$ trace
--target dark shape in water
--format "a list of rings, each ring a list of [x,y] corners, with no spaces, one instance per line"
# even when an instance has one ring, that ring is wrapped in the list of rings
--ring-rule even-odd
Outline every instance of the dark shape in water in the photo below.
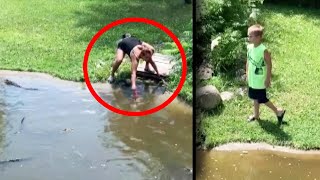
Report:
[[[39,90],[36,88],[26,88],[21,86],[14,82],[7,79],[5,81],[6,86],[7,85],[12,86],[20,88],[27,90]]]
[[[13,159],[0,161],[0,165],[3,164],[11,163],[15,162],[19,162],[29,160],[32,158],[16,158],[18,159]]]

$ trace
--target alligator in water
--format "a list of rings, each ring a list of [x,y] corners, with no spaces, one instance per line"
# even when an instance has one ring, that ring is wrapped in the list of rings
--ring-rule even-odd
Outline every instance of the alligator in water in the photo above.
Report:
[[[14,82],[7,79],[4,80],[6,81],[4,81],[6,85],[12,86],[20,88],[27,90],[37,90],[39,89],[33,88],[26,88],[21,86]]]
[[[0,165],[5,164],[11,163],[24,161],[32,159],[30,158],[18,158],[16,159],[4,160],[0,161]]]

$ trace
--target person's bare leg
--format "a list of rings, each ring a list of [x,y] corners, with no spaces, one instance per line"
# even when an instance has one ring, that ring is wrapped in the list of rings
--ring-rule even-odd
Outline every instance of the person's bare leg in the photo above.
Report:
[[[123,60],[124,56],[124,51],[120,49],[117,49],[116,54],[116,58],[114,62],[113,63],[111,74],[111,75],[113,78],[116,71],[117,71]]]
[[[270,101],[269,101],[266,103],[264,104],[271,109],[277,116],[279,116],[283,113],[283,109],[275,107],[273,103]]]

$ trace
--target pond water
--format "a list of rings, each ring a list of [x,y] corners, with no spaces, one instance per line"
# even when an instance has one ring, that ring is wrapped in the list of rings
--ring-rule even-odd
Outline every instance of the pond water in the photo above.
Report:
[[[35,91],[10,86],[0,83],[0,178],[7,180],[25,179],[40,180],[56,180],[73,179],[84,180],[93,179],[97,180],[108,179],[192,179],[192,108],[176,100],[164,109],[154,114],[142,117],[130,117],[116,114],[108,110],[96,101],[84,84],[72,83],[36,74],[35,75],[4,72],[0,75],[1,79],[8,79],[24,87],[39,88]],[[93,86],[97,93],[108,103],[116,107],[133,111],[152,108],[166,100],[168,96],[162,94],[163,89],[139,84],[139,99],[133,100],[131,96],[130,86],[111,86],[105,83]]]
[[[320,180],[320,173],[319,169],[320,165],[320,154],[302,154],[279,152],[264,150],[236,151],[218,151],[214,150],[210,151],[202,151],[198,150],[196,158],[196,172],[197,180],[263,180]]]

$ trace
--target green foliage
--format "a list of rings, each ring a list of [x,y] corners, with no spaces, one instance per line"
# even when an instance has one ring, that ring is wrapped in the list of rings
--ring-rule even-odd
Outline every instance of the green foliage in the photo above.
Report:
[[[265,43],[272,53],[272,58],[273,64],[271,88],[268,89],[268,97],[277,107],[281,107],[287,110],[284,120],[288,123],[283,125],[279,128],[277,125],[277,119],[272,111],[265,106],[261,106],[260,113],[261,122],[246,123],[247,117],[253,113],[252,101],[246,96],[238,96],[231,100],[223,103],[222,108],[212,112],[201,112],[198,118],[202,121],[198,124],[197,140],[200,144],[211,147],[230,142],[264,142],[275,145],[283,145],[301,149],[319,149],[320,145],[320,127],[319,122],[320,92],[316,87],[320,87],[320,79],[319,68],[320,64],[319,57],[319,48],[314,45],[318,43],[320,31],[320,14],[318,10],[308,10],[301,8],[275,5],[269,6],[264,5],[262,14],[264,18],[263,23],[267,33],[265,37],[268,41]],[[230,90],[230,86],[221,75],[208,80],[213,84],[221,91]]]
[[[61,1],[41,1],[33,0],[27,1],[14,0],[10,1],[0,1],[0,6],[4,9],[0,11],[1,30],[0,33],[0,69],[44,72],[67,80],[84,81],[82,67],[84,54],[88,44],[92,38],[101,28],[115,20],[127,17],[143,17],[151,19],[163,24],[179,37],[181,36],[188,27],[189,20],[192,16],[192,6],[182,3],[184,2],[165,0],[161,1],[155,0],[146,1],[140,0],[129,1],[127,0],[123,1],[111,0],[107,1],[101,0],[79,1],[75,0],[66,1],[61,7]],[[111,68],[111,64],[115,57],[116,42],[123,34],[127,32],[153,45],[163,42],[171,41],[170,37],[158,28],[142,23],[127,23],[113,28],[103,34],[96,42],[90,53],[88,70],[91,82],[104,81],[109,76]],[[122,64],[119,73],[120,76],[128,74],[130,70],[128,61]],[[157,8],[150,8],[156,3]]]
[[[241,36],[241,31],[237,30],[233,30],[233,28],[227,28],[222,36],[222,39],[219,45],[211,52],[211,56],[214,61],[211,63],[214,65],[215,69],[219,71],[220,72],[227,72],[235,67],[235,64],[243,63],[243,59],[245,59],[245,41],[246,39]]]
[[[204,59],[211,64],[217,72],[227,72],[239,62],[239,60],[245,58],[245,43],[248,26],[255,22],[249,21],[249,16],[252,11],[252,8],[257,8],[262,2],[261,0],[257,1],[251,0],[204,0],[199,6],[200,15],[197,19],[197,27],[199,27],[198,32],[196,37],[197,41],[197,49],[200,53],[200,59],[195,66],[199,66]],[[212,52],[210,47],[211,41],[218,37],[222,37],[218,45]]]
[[[192,74],[192,66],[193,54],[192,50],[193,48],[192,43],[193,45],[192,36],[192,31],[185,31],[183,36],[179,39],[184,49],[186,55],[187,63],[187,73],[186,80],[182,89],[180,93],[180,97],[187,101],[188,103],[192,103],[192,88],[193,90],[192,81],[193,83]],[[172,91],[176,89],[178,84],[179,84],[181,78],[182,66],[182,59],[179,51],[175,43],[170,43],[170,46],[168,43],[166,46],[171,48],[172,55],[176,56],[175,57],[174,61],[176,61],[176,62],[170,75],[168,83],[169,87],[168,88]],[[190,25],[190,29],[191,29],[192,23],[191,21]]]

